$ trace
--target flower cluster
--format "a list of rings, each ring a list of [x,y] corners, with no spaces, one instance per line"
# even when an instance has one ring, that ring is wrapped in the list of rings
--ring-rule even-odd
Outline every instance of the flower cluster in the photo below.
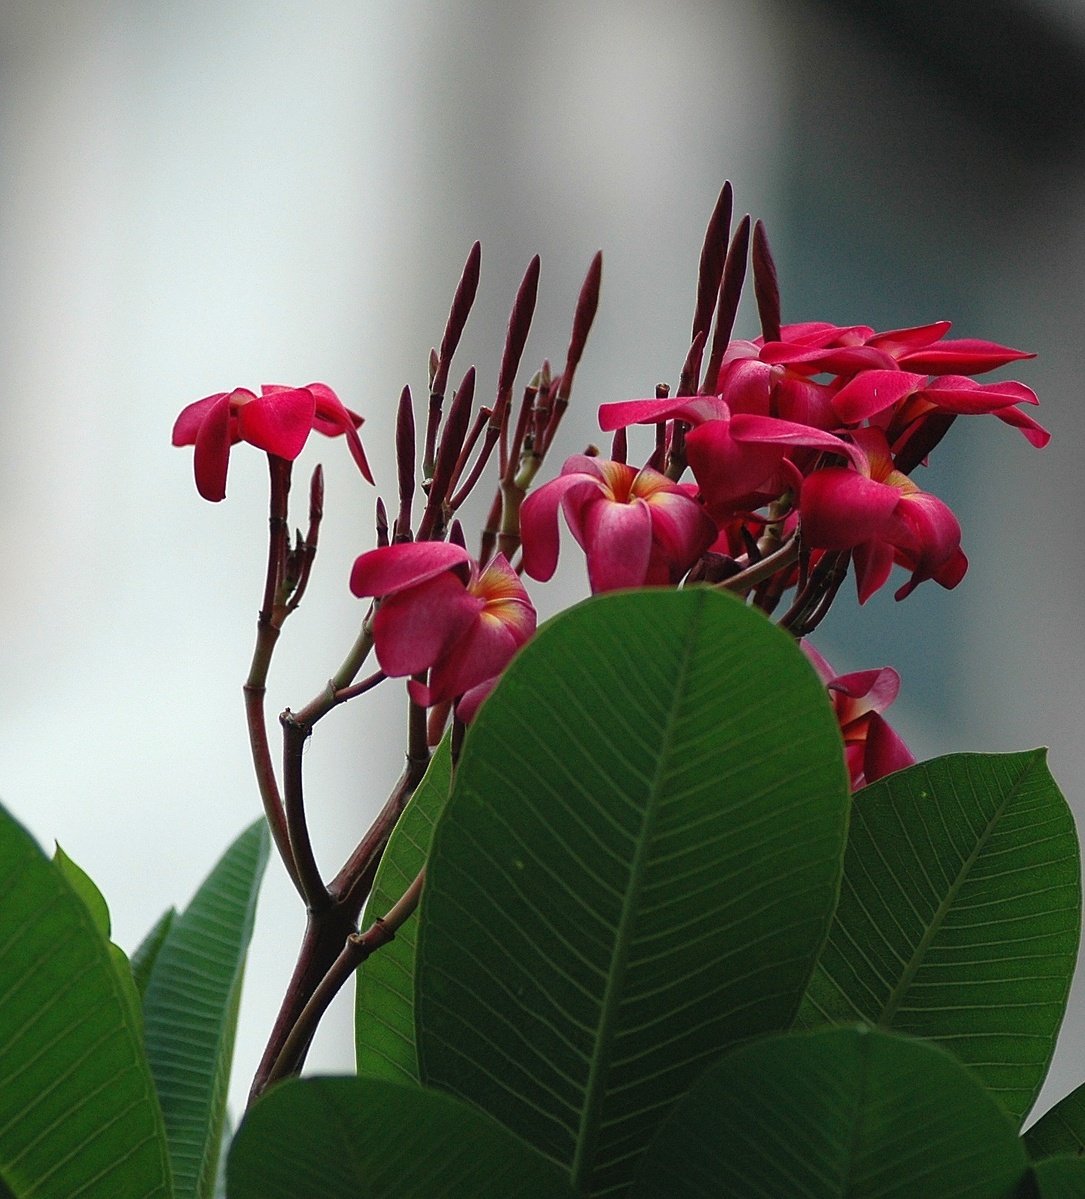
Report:
[[[825,551],[845,551],[853,557],[859,599],[863,603],[886,582],[895,563],[912,573],[896,595],[901,600],[926,578],[953,588],[963,577],[967,563],[960,546],[960,527],[949,507],[911,481],[910,474],[959,414],[989,413],[1020,429],[1035,446],[1045,445],[1049,434],[1018,406],[1038,402],[1034,393],[1019,381],[982,384],[966,376],[1031,356],[1019,350],[973,339],[943,340],[950,323],[943,323],[879,334],[866,327],[843,328],[823,323],[784,326],[775,340],[731,341],[723,357],[712,395],[603,404],[599,424],[607,432],[637,424],[681,423],[685,427],[683,452],[699,488],[699,500],[730,544],[755,537],[770,522],[778,524],[793,510],[797,516],[797,543],[815,559]],[[928,375],[905,368],[921,366]],[[758,513],[771,505],[772,516]]]
[[[494,402],[474,412],[475,368],[469,370],[443,413],[449,366],[474,299],[480,261],[477,243],[467,261],[439,349],[431,358],[429,411],[421,462],[425,509],[416,526],[412,514],[418,464],[410,390],[401,397],[396,439],[399,511],[391,525],[378,502],[378,548],[358,557],[350,580],[355,595],[373,600],[372,637],[382,677],[406,677],[413,704],[470,717],[516,651],[534,633],[537,615],[519,574],[544,582],[557,570],[561,518],[584,553],[591,591],[700,583],[724,587],[770,615],[787,599],[778,623],[802,639],[822,620],[850,569],[862,604],[885,585],[896,566],[907,573],[895,596],[902,600],[926,579],[954,588],[967,571],[960,526],[950,507],[912,479],[960,415],[992,415],[1041,448],[1050,436],[1025,410],[1038,397],[1018,381],[978,382],[975,377],[1033,355],[995,342],[950,336],[948,321],[886,331],[821,322],[782,324],[776,274],[762,225],[741,221],[732,237],[729,186],[711,219],[702,256],[692,340],[674,396],[662,385],[653,398],[602,403],[598,425],[615,438],[609,459],[592,448],[568,458],[556,477],[531,490],[566,407],[598,297],[601,260],[596,256],[580,294],[565,369],[555,376],[545,361],[515,405],[512,387],[532,319],[539,272],[538,258],[530,263],[512,308]],[[210,501],[223,499],[230,446],[245,440],[286,464],[298,456],[312,429],[344,437],[364,477],[373,481],[356,431],[362,422],[325,384],[215,394],[184,408],[174,427],[174,445],[194,445],[197,487]],[[890,668],[839,676],[808,649],[838,712],[854,787],[911,760],[881,715],[900,685]],[[497,452],[498,484],[476,557],[468,553],[455,514]],[[762,332],[756,339],[731,338],[749,259]],[[307,561],[302,542],[269,572],[269,612],[275,596],[300,594],[295,577]],[[629,464],[628,429],[652,426],[655,445],[641,467]],[[285,527],[285,491],[272,517]]]

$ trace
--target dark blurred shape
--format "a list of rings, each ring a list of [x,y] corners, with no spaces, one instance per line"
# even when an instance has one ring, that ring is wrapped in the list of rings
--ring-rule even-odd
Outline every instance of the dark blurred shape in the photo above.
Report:
[[[913,69],[923,74],[946,98],[986,126],[995,126],[1002,137],[1013,140],[1013,150],[1022,157],[1053,158],[1081,157],[1085,149],[1085,24],[1067,15],[1060,21],[1050,5],[1002,0],[958,4],[932,0],[822,0],[819,4],[842,15]]]

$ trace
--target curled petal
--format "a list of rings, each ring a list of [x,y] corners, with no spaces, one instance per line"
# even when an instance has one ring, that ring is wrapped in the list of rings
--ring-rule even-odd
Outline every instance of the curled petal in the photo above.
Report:
[[[206,410],[195,440],[194,471],[197,488],[202,497],[215,503],[224,499],[231,439],[230,432],[230,396],[224,393]]]
[[[363,423],[363,417],[344,406],[332,389],[323,383],[310,383],[307,389],[313,394],[315,401],[315,412],[313,427],[325,435],[330,436],[342,433],[347,441],[348,449],[366,482],[373,483],[373,477],[357,430]]]
[[[600,494],[599,482],[582,474],[564,474],[538,488],[523,501],[520,513],[520,530],[523,547],[523,567],[528,576],[544,582],[551,578],[557,566],[559,547],[558,508],[571,491],[573,500],[586,500]],[[579,528],[573,528],[574,535],[580,540]]]
[[[847,675],[834,677],[829,684],[830,690],[838,694],[842,700],[841,709],[849,721],[871,712],[882,713],[896,700],[900,687],[900,676],[891,666],[883,668],[851,673]]]
[[[454,574],[446,571],[420,585],[388,595],[378,607],[373,624],[375,649],[381,669],[391,677],[402,677],[426,670],[440,661],[466,636],[476,621],[483,602],[468,595],[461,580]]]
[[[675,491],[661,491],[646,499],[650,509],[653,540],[660,546],[673,572],[679,577],[693,565],[716,539],[718,532],[715,524],[699,504],[685,495]]]
[[[177,446],[194,445],[196,441],[201,427],[210,412],[218,401],[228,397],[229,393],[217,393],[186,406],[178,416],[172,432],[172,445]]]
[[[1026,413],[1015,406],[993,410],[993,415],[1010,426],[1019,429],[1028,441],[1037,448],[1042,448],[1047,445],[1051,437],[1050,432]]]
[[[852,470],[834,467],[814,472],[803,481],[800,502],[800,513],[802,536],[808,545],[819,548],[838,550],[851,548],[885,534],[894,513],[901,502],[900,492],[888,485],[876,482]]]
[[[357,597],[380,597],[422,584],[445,572],[470,563],[471,559],[466,550],[453,544],[438,542],[419,542],[391,545],[370,551],[356,558],[351,574],[350,588]],[[465,581],[461,578],[457,584],[462,589]]]
[[[463,694],[501,672],[522,643],[502,619],[486,618],[485,613],[482,619],[474,619],[459,632],[452,642],[449,650],[433,667],[430,674],[428,703],[432,705]]]

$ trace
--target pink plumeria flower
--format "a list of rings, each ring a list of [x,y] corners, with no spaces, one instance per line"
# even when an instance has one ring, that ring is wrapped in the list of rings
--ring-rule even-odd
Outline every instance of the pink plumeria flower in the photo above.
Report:
[[[826,451],[860,463],[854,447],[832,434],[802,423],[748,413],[732,414],[729,404],[720,395],[650,400],[635,400],[601,405],[599,416],[600,427],[606,432],[635,423],[655,423],[673,418],[693,425],[685,438],[685,454],[698,483],[705,506],[716,522],[723,525],[735,512],[754,509],[797,487],[801,474],[793,459],[810,460],[812,451]]]
[[[524,571],[542,582],[552,577],[558,561],[558,508],[563,511],[571,533],[585,551],[592,593],[651,584],[677,583],[716,538],[716,526],[691,493],[690,489],[647,467],[639,470],[623,463],[580,455],[568,458],[559,477],[543,485],[524,500],[520,515]]]
[[[391,545],[365,553],[354,564],[349,585],[356,596],[380,598],[373,624],[375,650],[381,669],[391,677],[406,677],[430,670],[428,687],[413,680],[408,686],[415,702],[428,707],[459,697],[496,678],[536,629],[537,615],[521,581],[502,554],[482,568],[463,548],[450,543],[420,542]]]
[[[889,667],[839,676],[814,647],[804,640],[801,647],[826,687],[841,730],[852,791],[914,763],[915,759],[904,743],[881,715],[897,697],[900,685],[899,673]]]
[[[300,453],[313,428],[328,436],[344,435],[353,458],[368,483],[373,480],[357,431],[363,419],[343,405],[330,387],[320,382],[300,388],[263,384],[259,397],[247,389],[211,395],[184,408],[175,422],[172,438],[174,446],[194,445],[194,470],[198,492],[206,499],[217,502],[225,497],[230,448],[243,440],[271,454],[292,462]]]
[[[879,428],[855,430],[853,437],[861,458],[857,469],[830,467],[813,472],[802,482],[800,502],[800,531],[806,546],[828,550],[853,549],[859,598],[861,604],[885,583],[895,562],[912,571],[910,580],[895,593],[898,600],[905,598],[921,581],[932,578],[948,589],[958,585],[967,568],[967,560],[960,548],[960,527],[951,510],[939,498],[921,491],[910,478],[894,468],[885,435]]]

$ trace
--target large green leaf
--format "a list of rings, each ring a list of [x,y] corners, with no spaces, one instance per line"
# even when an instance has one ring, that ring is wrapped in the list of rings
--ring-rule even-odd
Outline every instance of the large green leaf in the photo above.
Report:
[[[910,768],[865,789],[856,796],[839,905],[830,936],[800,1015],[800,1025],[861,1020],[936,1041],[970,1065],[1011,1114],[1020,1119],[1029,1110],[1046,1072],[1065,1007],[1076,956],[1081,898],[1078,850],[1071,813],[1047,770],[1042,751],[1002,755],[959,754]]]
[[[411,918],[400,928],[393,941],[367,960],[359,970],[356,993],[356,1049],[358,1074],[417,1083],[418,1071],[414,1029],[414,974],[418,921]],[[374,916],[383,914],[401,897],[426,862],[435,824],[447,800],[452,774],[450,746],[447,736],[436,750],[425,775],[397,823],[383,855],[366,911]]]
[[[356,1078],[291,1079],[271,1089],[252,1107],[233,1142],[228,1163],[229,1199],[456,1199],[574,1199],[566,1178],[558,1168],[486,1115],[445,1094],[385,1080]]]
[[[865,1028],[836,1028],[761,1039],[736,1049],[704,1073],[659,1132],[631,1195],[639,1199],[960,1199],[1009,1199],[1027,1172],[1027,1158],[1008,1118],[975,1078],[949,1054],[928,1044]]]
[[[1061,1154],[1085,1155],[1085,1083],[1067,1095],[1032,1125],[1023,1136],[1031,1158],[1038,1159]]]
[[[601,1195],[623,1189],[656,1126],[708,1061],[739,1038],[790,1025],[830,921],[838,885],[849,803],[840,737],[822,686],[790,637],[732,598],[700,589],[615,594],[591,600],[550,622],[514,661],[467,736],[452,793],[435,835],[422,903],[416,982],[417,1031],[422,1079],[476,1103],[570,1170],[575,1188]]]
[[[0,807],[0,1191],[18,1199],[100,1199],[168,1197],[173,1193],[162,1118],[142,1046],[139,1024],[106,939],[81,896],[74,891],[61,868],[50,862],[23,828]]]
[[[153,962],[143,999],[148,1056],[165,1118],[177,1199],[211,1199],[215,1180],[244,963],[252,930],[257,894],[270,849],[266,823],[262,818],[240,835],[201,886],[187,909],[173,920]]]

